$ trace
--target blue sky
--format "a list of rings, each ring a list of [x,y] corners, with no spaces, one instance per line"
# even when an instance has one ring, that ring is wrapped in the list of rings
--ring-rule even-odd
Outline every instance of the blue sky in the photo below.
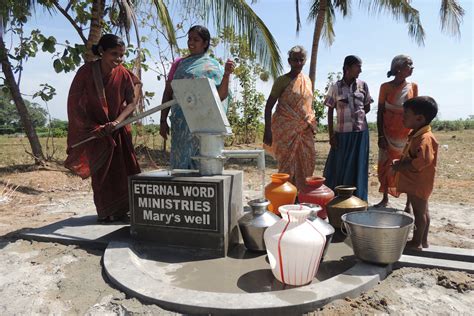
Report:
[[[408,36],[407,27],[404,23],[395,21],[390,15],[368,13],[366,9],[354,5],[351,16],[344,19],[338,15],[335,24],[336,40],[330,48],[321,43],[318,58],[316,87],[323,90],[328,72],[337,72],[341,70],[344,57],[350,54],[358,55],[363,61],[363,72],[359,77],[368,83],[373,99],[377,100],[380,84],[389,80],[386,75],[393,57],[399,54],[407,54],[413,58],[415,68],[413,74],[408,80],[416,82],[419,87],[419,95],[432,95],[438,102],[440,110],[439,118],[445,120],[464,118],[474,114],[473,47],[473,0],[459,1],[466,11],[461,30],[461,37],[457,38],[441,33],[439,17],[439,0],[415,0],[411,3],[420,11],[422,23],[426,33],[425,46],[419,46]],[[286,62],[286,52],[294,45],[302,45],[310,50],[314,26],[306,21],[309,6],[308,1],[301,1],[302,29],[297,36],[296,30],[294,0],[261,0],[251,6],[267,25],[278,43],[286,72],[290,69]],[[22,93],[31,94],[38,90],[40,84],[46,82],[55,87],[58,93],[48,104],[52,118],[67,119],[66,103],[68,90],[74,74],[56,74],[53,69],[51,55],[40,54],[26,63],[21,85]],[[54,19],[38,10],[35,18],[28,24],[28,28],[41,28],[44,33],[56,36],[59,40],[68,39],[72,42],[80,42],[78,36],[62,17],[58,16]],[[146,73],[143,78],[144,90],[157,92],[152,105],[160,103],[164,83],[157,81],[154,73]],[[265,83],[259,83],[258,87],[267,97],[271,88],[272,81]],[[375,121],[375,107],[368,117],[370,121]],[[304,71],[308,73],[309,67],[305,67]]]

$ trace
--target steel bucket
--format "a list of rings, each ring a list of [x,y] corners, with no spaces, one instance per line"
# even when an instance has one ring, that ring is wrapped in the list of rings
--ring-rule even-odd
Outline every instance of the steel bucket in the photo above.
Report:
[[[393,263],[399,260],[407,241],[408,235],[414,223],[414,219],[409,215],[404,213],[381,211],[361,211],[344,214],[341,218],[343,225],[343,229],[350,238],[355,256],[362,260],[374,263],[383,264],[388,264]]]

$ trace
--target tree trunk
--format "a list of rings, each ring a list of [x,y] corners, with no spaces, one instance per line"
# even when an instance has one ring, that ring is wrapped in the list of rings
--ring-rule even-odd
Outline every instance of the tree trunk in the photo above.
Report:
[[[41,145],[33,125],[28,111],[21,94],[13,73],[11,64],[6,53],[6,46],[0,33],[0,60],[5,78],[5,81],[9,89],[22,123],[24,129],[30,144],[35,161],[36,164],[40,164],[45,160]]]
[[[309,76],[311,80],[312,84],[312,90],[314,91],[316,76],[317,57],[320,39],[322,31],[323,26],[325,21],[325,17],[327,8],[327,1],[331,0],[319,0],[319,8],[315,24],[313,38],[311,55]]]
[[[91,49],[92,45],[97,44],[101,36],[102,30],[102,22],[105,4],[105,0],[94,0],[92,4],[91,16],[91,22],[86,48],[85,58],[86,62],[95,60],[98,57],[93,54]]]

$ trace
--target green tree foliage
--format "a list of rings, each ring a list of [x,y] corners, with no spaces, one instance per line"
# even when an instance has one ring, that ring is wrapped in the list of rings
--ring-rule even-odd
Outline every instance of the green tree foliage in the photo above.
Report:
[[[52,119],[49,125],[52,128],[56,128],[61,129],[65,131],[69,130],[68,129],[68,121],[57,119]]]
[[[0,134],[10,134],[22,132],[23,128],[15,104],[11,100],[11,98],[3,93],[0,93]],[[46,110],[36,103],[31,103],[25,100],[25,103],[31,118],[33,126],[36,128],[45,126],[47,119],[47,114]]]
[[[42,127],[36,129],[39,136],[42,137],[66,137],[68,129],[68,122],[63,120],[56,119],[52,119],[46,126]]]
[[[474,119],[470,118],[466,119],[462,119],[446,121],[437,119],[433,120],[430,125],[431,125],[433,130],[438,131],[460,131],[470,129],[474,129]]]
[[[240,98],[235,95],[230,99],[227,116],[232,128],[234,134],[230,140],[230,144],[254,143],[259,133],[265,97],[262,93],[257,91],[256,86],[257,79],[265,80],[269,77],[268,73],[257,63],[255,54],[251,52],[244,37],[236,35],[232,28],[226,28],[219,34],[219,39],[227,46],[232,57],[236,65],[234,73],[239,82],[240,90],[239,92]]]
[[[358,2],[360,7],[366,7],[369,13],[385,13],[393,16],[396,20],[404,22],[408,27],[408,34],[420,45],[424,44],[425,33],[421,21],[419,12],[416,8],[412,6],[412,1],[408,0],[372,0],[368,1],[336,0],[313,0],[309,2],[310,4],[310,12],[308,18],[309,21],[314,21],[314,27],[312,47],[310,59],[310,67],[309,76],[313,84],[313,88],[316,78],[316,71],[318,50],[321,37],[326,41],[329,46],[335,41],[335,29],[336,13],[340,13],[342,17],[350,17],[353,5]],[[460,36],[460,28],[465,12],[457,0],[439,0],[440,6],[440,14],[441,30],[450,35],[456,36]],[[300,24],[299,5],[299,0],[295,0],[297,12],[297,31],[299,31]]]

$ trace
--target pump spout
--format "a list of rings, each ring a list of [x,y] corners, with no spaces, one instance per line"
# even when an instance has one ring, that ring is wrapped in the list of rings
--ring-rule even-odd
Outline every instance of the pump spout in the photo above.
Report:
[[[222,155],[226,157],[227,158],[252,158],[257,159],[257,168],[260,170],[265,170],[265,159],[264,150],[222,150]]]

